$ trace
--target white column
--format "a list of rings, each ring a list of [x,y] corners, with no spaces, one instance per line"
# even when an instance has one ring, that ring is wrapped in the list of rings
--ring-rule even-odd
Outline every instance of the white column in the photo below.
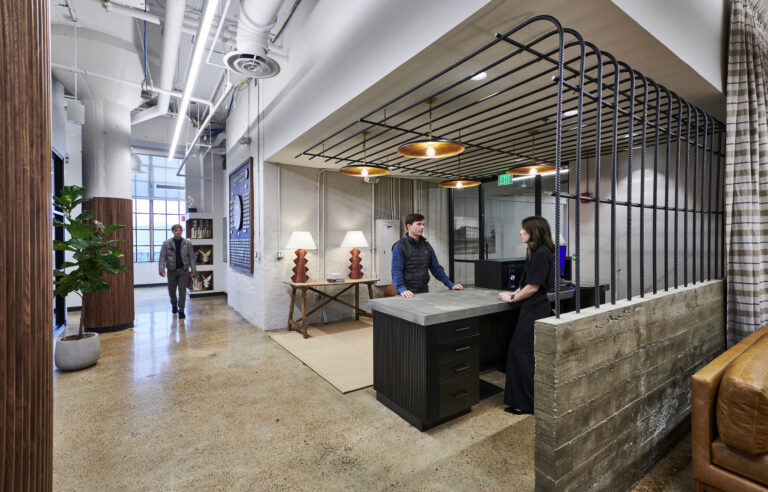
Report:
[[[132,199],[131,153],[130,149],[131,133],[131,120],[129,108],[108,100],[90,99],[84,101],[86,117],[83,132],[83,182],[87,195],[91,197],[108,197]]]

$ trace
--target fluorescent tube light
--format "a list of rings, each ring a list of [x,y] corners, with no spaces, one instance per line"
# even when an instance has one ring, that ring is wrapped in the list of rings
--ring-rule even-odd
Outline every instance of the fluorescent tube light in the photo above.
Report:
[[[168,159],[173,159],[176,153],[176,147],[178,143],[189,103],[193,92],[205,47],[207,41],[210,33],[215,13],[219,0],[206,0],[205,12],[199,25],[193,50],[193,55],[189,70],[188,77],[180,103],[177,116],[177,122],[169,152]]]

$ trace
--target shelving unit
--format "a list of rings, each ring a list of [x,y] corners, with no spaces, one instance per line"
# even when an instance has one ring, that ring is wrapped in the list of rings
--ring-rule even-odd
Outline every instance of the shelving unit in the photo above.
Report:
[[[196,297],[203,296],[214,291],[214,266],[216,258],[216,253],[214,249],[214,221],[211,214],[201,213],[189,213],[186,222],[186,237],[192,241],[196,257],[196,265],[197,275],[188,283],[188,289],[191,297]],[[202,258],[206,258],[206,262],[202,263]],[[208,254],[203,255],[204,252]]]

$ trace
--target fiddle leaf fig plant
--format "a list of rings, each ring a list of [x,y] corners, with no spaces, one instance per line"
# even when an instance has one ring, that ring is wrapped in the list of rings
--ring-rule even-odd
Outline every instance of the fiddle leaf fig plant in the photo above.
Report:
[[[85,188],[78,186],[64,186],[59,196],[54,196],[54,205],[59,214],[59,218],[54,219],[54,225],[65,228],[69,235],[69,240],[54,240],[54,250],[72,252],[72,260],[63,262],[61,270],[55,270],[55,295],[60,296],[76,293],[83,301],[82,310],[77,338],[83,338],[85,305],[84,294],[109,290],[109,284],[104,277],[105,273],[115,275],[128,269],[120,262],[124,254],[116,245],[125,241],[120,239],[107,239],[114,232],[124,229],[124,225],[105,225],[93,218],[92,210],[84,210],[75,217],[74,208],[91,199],[85,197]]]

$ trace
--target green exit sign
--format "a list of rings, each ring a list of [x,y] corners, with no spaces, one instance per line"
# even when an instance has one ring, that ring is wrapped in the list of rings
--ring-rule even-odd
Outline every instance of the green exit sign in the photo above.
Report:
[[[505,173],[506,174],[499,175],[498,178],[498,186],[500,186],[511,185],[513,180],[512,181],[513,176]]]

